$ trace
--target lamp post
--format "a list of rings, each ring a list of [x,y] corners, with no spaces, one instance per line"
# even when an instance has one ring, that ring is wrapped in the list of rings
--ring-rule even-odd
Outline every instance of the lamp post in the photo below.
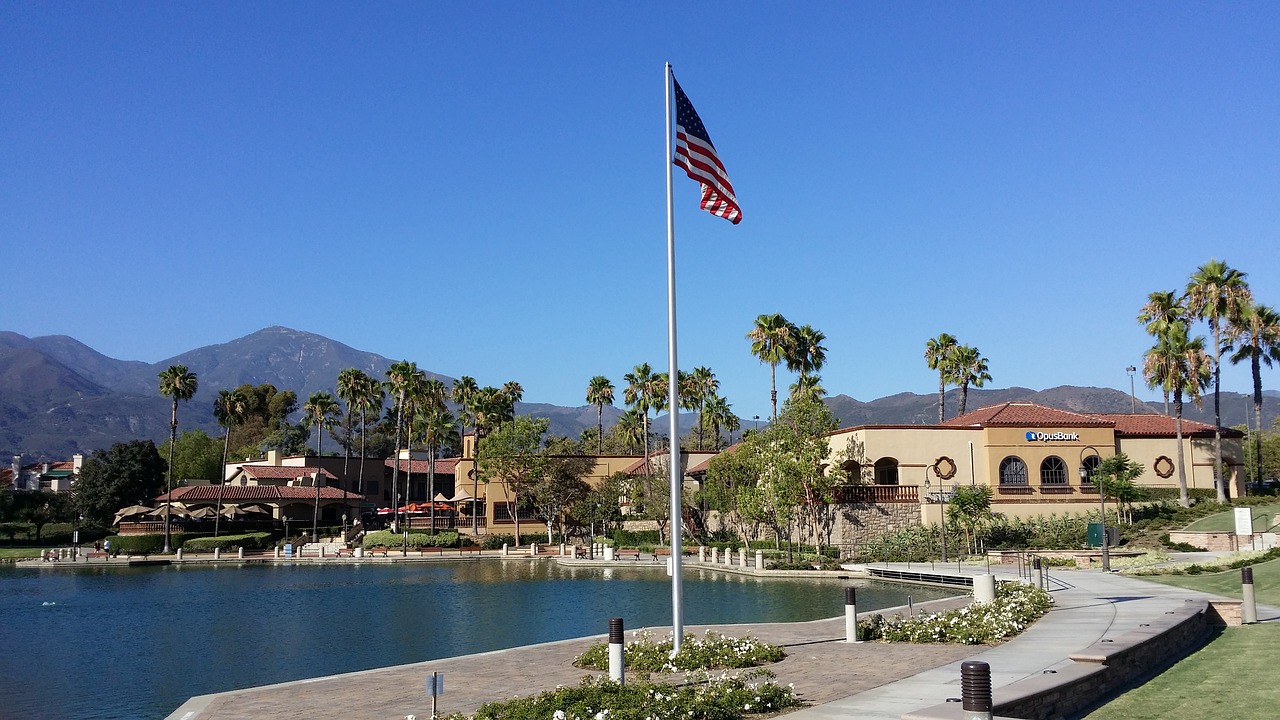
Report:
[[[753,428],[753,432],[758,432],[758,422],[760,418],[759,414],[752,417],[754,424]]]
[[[1101,556],[1102,568],[1103,572],[1110,572],[1110,563],[1107,532],[1105,517],[1105,494],[1103,485],[1100,476],[1092,479],[1098,491],[1100,504]],[[1101,461],[1101,457],[1096,448],[1092,446],[1086,446],[1081,449],[1079,470],[1082,483],[1090,481],[1089,471],[1084,467],[1085,452],[1092,450],[1095,456]]]
[[[942,480],[938,474],[935,465],[928,465],[925,469],[925,480],[924,485],[927,491],[931,486],[928,476],[930,470],[933,470],[935,477],[939,479],[940,528],[941,542],[941,561],[946,564],[948,555],[947,549],[946,526],[946,494],[943,489]]]
[[[1131,387],[1131,413],[1136,414],[1136,399],[1134,382],[1134,378],[1137,368],[1131,365],[1126,368],[1126,371],[1129,376]]]

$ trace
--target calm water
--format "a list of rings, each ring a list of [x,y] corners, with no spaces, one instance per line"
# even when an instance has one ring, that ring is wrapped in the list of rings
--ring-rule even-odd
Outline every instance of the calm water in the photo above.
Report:
[[[552,562],[481,562],[375,565],[274,565],[32,570],[0,565],[0,718],[163,718],[192,696],[259,685],[407,663],[606,632],[608,617],[623,617],[627,628],[670,625],[670,581],[660,569],[564,568]],[[843,586],[856,584],[860,611],[903,604],[908,593],[917,601],[945,596],[945,591],[856,580],[760,580],[711,570],[687,569],[684,584],[686,625],[807,620],[843,615]]]

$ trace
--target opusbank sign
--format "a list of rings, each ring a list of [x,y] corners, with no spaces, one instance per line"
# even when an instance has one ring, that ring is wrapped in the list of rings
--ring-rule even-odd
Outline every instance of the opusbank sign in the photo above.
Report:
[[[1049,433],[1029,431],[1025,435],[1026,441],[1031,442],[1074,441],[1079,441],[1078,433],[1067,433],[1061,432]]]

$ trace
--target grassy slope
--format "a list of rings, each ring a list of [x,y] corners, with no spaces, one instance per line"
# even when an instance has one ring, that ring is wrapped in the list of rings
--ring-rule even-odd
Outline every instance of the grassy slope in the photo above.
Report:
[[[1280,707],[1280,684],[1260,679],[1269,675],[1275,647],[1280,643],[1280,624],[1268,623],[1254,626],[1228,628],[1208,645],[1142,686],[1124,694],[1088,716],[1089,720],[1162,720],[1169,718],[1229,718],[1233,720],[1274,719]]]
[[[1233,509],[1197,520],[1184,528],[1188,531],[1217,532],[1227,532],[1234,531],[1235,527]],[[1250,508],[1253,516],[1255,532],[1273,531],[1276,514],[1280,513],[1280,504],[1255,506]]]
[[[1242,598],[1241,570],[1229,570],[1220,573],[1197,575],[1176,575],[1142,576],[1142,579],[1224,596],[1238,598]],[[1261,604],[1272,605],[1280,605],[1280,560],[1273,560],[1253,566],[1254,585],[1256,601]]]

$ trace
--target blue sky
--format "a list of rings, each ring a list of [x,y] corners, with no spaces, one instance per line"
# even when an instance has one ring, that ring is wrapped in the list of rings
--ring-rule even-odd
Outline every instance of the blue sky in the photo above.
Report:
[[[1274,3],[743,3],[721,9],[698,3],[34,3],[0,1],[0,225],[6,277],[0,327],[29,335],[68,334],[113,357],[153,362],[279,323],[453,376],[472,375],[482,384],[523,383],[526,401],[579,406],[592,375],[620,378],[638,362],[666,366],[665,176],[663,63],[669,60],[712,135],[737,190],[745,218],[738,227],[697,209],[698,185],[677,174],[675,189],[681,367],[710,366],[739,416],[768,415],[768,369],[751,356],[744,336],[759,313],[779,312],[828,336],[827,391],[867,400],[903,391],[936,392],[937,379],[921,359],[926,339],[947,330],[989,358],[994,387],[1080,385],[1129,389],[1125,369],[1151,344],[1134,318],[1150,290],[1181,288],[1198,265],[1217,257],[1246,272],[1259,301],[1280,305],[1277,252],[1280,225],[1280,6]],[[1248,370],[1228,367],[1223,389],[1249,391]]]

